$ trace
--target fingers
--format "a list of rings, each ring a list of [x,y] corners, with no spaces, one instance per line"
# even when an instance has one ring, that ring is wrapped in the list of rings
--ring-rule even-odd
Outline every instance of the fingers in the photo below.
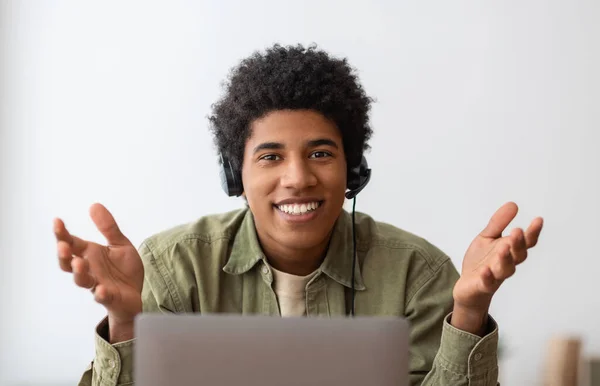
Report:
[[[518,210],[518,206],[513,202],[508,202],[498,209],[492,216],[489,222],[484,230],[480,234],[480,236],[488,238],[498,238],[502,237],[502,233],[510,223],[514,219],[517,214]]]
[[[57,250],[59,262],[59,265],[62,270],[66,272],[72,272],[71,262],[73,257],[70,245],[64,241],[57,241]]]
[[[105,285],[98,285],[95,290],[94,293],[94,297],[95,301],[105,306],[111,303],[114,297],[110,292]]]
[[[496,254],[495,258],[491,261],[489,267],[494,277],[497,281],[501,281],[506,279],[514,274],[516,270],[516,266],[514,262],[510,252],[511,248],[511,244],[509,240],[499,243],[496,248]]]
[[[125,245],[130,244],[129,240],[122,234],[113,216],[103,205],[96,203],[90,207],[90,216],[98,229],[107,240],[110,245]]]
[[[543,218],[537,217],[532,221],[530,225],[525,232],[526,247],[531,248],[535,246],[538,242],[539,236],[543,227]]]
[[[528,253],[524,234],[522,228],[517,228],[512,230],[509,237],[510,247],[510,253],[512,257],[513,261],[515,265],[521,264],[527,257]]]
[[[513,202],[509,202],[505,204],[494,213],[486,227],[480,234],[481,237],[492,238],[497,239],[501,237],[505,229],[516,216],[518,212],[518,206]],[[543,220],[541,217],[537,217],[532,221],[530,225],[524,233],[525,249],[532,248],[537,244],[543,225]]]
[[[66,243],[70,246],[70,254],[80,256],[82,257],[89,245],[89,242],[88,242],[70,234],[66,228],[63,221],[60,219],[54,219],[54,231],[57,242],[62,241]]]
[[[95,301],[103,305],[111,303],[113,296],[104,284],[98,283],[94,277],[90,272],[89,267],[89,261],[83,258],[75,257],[73,259],[72,266],[74,281],[80,287],[91,290],[94,296]]]
[[[92,290],[95,300],[99,303],[105,305],[110,303],[114,297],[108,290],[105,285],[99,284],[90,269],[90,263],[86,256],[86,251],[91,254],[94,243],[88,242],[70,234],[66,228],[63,221],[58,218],[54,220],[54,231],[57,242],[57,249],[60,268],[64,271],[73,273],[73,279],[77,286],[87,289]],[[92,206],[91,213],[92,218],[99,229],[111,244],[116,245],[130,242],[121,233],[109,212],[102,205]]]
[[[57,252],[60,269],[66,272],[72,272],[72,263],[73,255],[82,256],[89,245],[87,242],[71,235],[67,230],[62,220],[58,219],[54,219],[54,231],[57,242]]]
[[[95,278],[90,274],[89,264],[88,260],[80,257],[76,257],[72,259],[72,269],[74,282],[80,287],[87,289],[93,289],[96,284],[97,284]]]
[[[95,301],[105,306],[112,302],[113,296],[104,284],[98,283],[94,276],[91,273],[89,267],[89,262],[86,258],[74,257],[72,260],[72,269],[74,281],[78,286],[92,291]]]
[[[79,286],[90,290],[95,284],[95,280],[90,272],[88,259],[82,258],[90,243],[77,237],[73,236],[69,233],[61,219],[54,219],[54,231],[57,242],[57,249],[60,268],[66,272],[72,272],[75,283]]]
[[[514,274],[516,270],[516,265],[513,261],[511,253],[511,248],[512,244],[510,239],[507,237],[499,241],[494,248],[487,263],[480,267],[479,271],[480,289],[483,292],[491,295],[495,293],[504,280],[508,278]]]
[[[534,246],[541,229],[541,221],[536,219],[525,233],[521,228],[516,228],[511,231],[510,235],[499,240],[494,247],[491,253],[491,258],[487,259],[486,263],[480,269],[480,278],[483,291],[489,293],[493,293],[504,280],[512,276],[516,271],[516,266],[526,260],[528,253],[529,243],[532,242]]]

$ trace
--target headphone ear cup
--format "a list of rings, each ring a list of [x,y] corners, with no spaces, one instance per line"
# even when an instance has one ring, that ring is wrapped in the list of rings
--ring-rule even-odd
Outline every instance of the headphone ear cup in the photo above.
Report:
[[[243,192],[243,188],[241,183],[241,179],[239,178],[239,174],[235,168],[233,168],[227,157],[222,154],[220,156],[220,171],[219,171],[221,186],[224,192],[230,197],[235,196],[240,196]]]
[[[350,190],[354,190],[360,186],[360,175],[357,171],[355,167],[349,171],[348,175],[347,184],[347,189]]]
[[[352,199],[367,185],[370,180],[371,176],[371,169],[369,169],[368,164],[366,158],[362,155],[361,163],[357,166],[350,169],[348,173],[347,184],[348,191],[345,195],[347,199]]]

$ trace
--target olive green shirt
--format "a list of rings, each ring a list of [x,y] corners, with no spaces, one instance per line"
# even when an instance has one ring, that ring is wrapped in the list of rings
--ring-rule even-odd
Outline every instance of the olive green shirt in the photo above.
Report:
[[[484,338],[454,328],[449,322],[453,305],[452,289],[459,275],[448,256],[424,239],[390,225],[376,221],[363,213],[356,213],[357,256],[359,261],[355,274],[355,315],[360,316],[396,316],[406,318],[410,324],[410,385],[496,386],[498,373],[497,364],[498,333],[496,324],[491,317]],[[247,209],[204,217],[192,223],[179,226],[146,239],[139,249],[146,270],[142,295],[145,312],[178,313],[226,313],[280,315],[277,298],[273,288],[273,274],[257,239],[252,213]],[[326,257],[306,288],[306,317],[349,315],[350,305],[353,246],[352,219],[349,213],[343,211],[336,222]],[[108,341],[107,319],[103,319],[97,328],[95,342],[96,356],[78,385],[133,385],[133,347],[136,339],[111,345]],[[198,383],[202,384],[202,374],[198,373]]]

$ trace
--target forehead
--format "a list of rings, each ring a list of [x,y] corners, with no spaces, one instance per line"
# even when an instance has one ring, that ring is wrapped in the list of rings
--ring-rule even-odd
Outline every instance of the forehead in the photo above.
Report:
[[[263,117],[254,121],[251,126],[251,134],[248,140],[248,144],[251,145],[263,142],[278,142],[284,144],[302,144],[309,140],[313,140],[317,138],[325,138],[333,140],[341,144],[341,135],[335,123],[318,112],[310,110],[278,110],[269,113]]]

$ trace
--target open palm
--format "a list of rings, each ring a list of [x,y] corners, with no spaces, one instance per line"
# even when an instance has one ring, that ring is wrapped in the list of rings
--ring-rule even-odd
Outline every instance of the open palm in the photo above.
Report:
[[[131,321],[142,309],[141,295],[144,273],[143,264],[136,248],[121,232],[110,212],[100,204],[93,204],[90,209],[90,215],[97,228],[107,240],[107,246],[81,239],[69,233],[61,219],[54,219],[54,232],[56,237],[59,262],[61,269],[67,272],[72,272],[75,283],[80,287],[92,290],[95,300],[106,308],[110,317],[116,321]]]
[[[491,302],[492,297],[506,279],[514,274],[517,266],[527,259],[528,249],[536,245],[543,226],[543,219],[539,217],[534,219],[525,232],[520,228],[515,228],[506,236],[501,236],[504,230],[516,216],[518,208],[515,203],[509,202],[497,210],[485,228],[473,241],[467,251],[463,260],[461,277],[456,284],[453,292],[455,304],[467,309],[480,310],[486,312]]]

